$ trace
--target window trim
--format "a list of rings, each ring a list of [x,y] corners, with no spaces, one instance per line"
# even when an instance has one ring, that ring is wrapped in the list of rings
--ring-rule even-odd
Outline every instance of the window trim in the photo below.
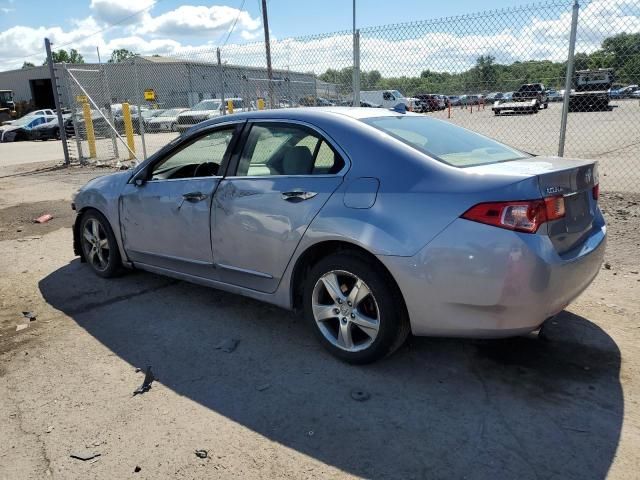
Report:
[[[226,172],[225,178],[230,179],[253,179],[306,178],[332,178],[345,175],[351,167],[351,163],[350,159],[346,154],[328,134],[316,126],[300,120],[275,118],[258,119],[249,119],[235,148]],[[237,175],[240,159],[248,138],[254,125],[259,125],[280,124],[299,127],[309,130],[322,141],[317,143],[319,145],[324,141],[331,148],[335,155],[339,156],[342,160],[344,164],[341,170],[335,173],[329,174],[287,175]]]
[[[137,179],[141,178],[147,183],[153,183],[212,178],[212,179],[223,178],[227,172],[229,167],[231,158],[242,136],[244,128],[246,124],[246,120],[236,121],[222,122],[203,129],[186,138],[178,137],[178,142],[169,149],[165,151],[166,146],[158,152],[157,158],[151,156],[148,162],[141,164],[141,167],[133,174],[128,183],[134,183]],[[226,129],[232,126],[234,130],[231,142],[225,153],[219,169],[218,175],[212,176],[193,177],[170,179],[151,179],[150,176],[152,170],[157,164],[176,154],[198,141],[202,138],[217,131]]]

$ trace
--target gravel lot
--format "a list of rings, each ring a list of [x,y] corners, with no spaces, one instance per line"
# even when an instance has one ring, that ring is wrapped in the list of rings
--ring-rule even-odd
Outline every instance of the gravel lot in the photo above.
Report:
[[[602,201],[610,232],[606,263],[593,285],[571,306],[545,328],[544,340],[533,335],[500,341],[475,341],[415,338],[390,359],[365,367],[348,366],[327,355],[297,315],[236,296],[137,271],[110,282],[92,275],[72,254],[70,195],[81,185],[106,169],[49,167],[33,172],[38,165],[0,168],[0,271],[0,479],[97,478],[444,478],[638,478],[640,441],[640,327],[639,195],[604,193]],[[148,393],[132,397],[148,364],[158,377]],[[229,337],[240,341],[236,350],[228,354],[214,347]],[[56,218],[43,226],[30,223],[35,216],[49,212]],[[359,390],[371,395],[365,402],[352,399]],[[35,312],[37,319],[31,322],[21,316],[23,311]],[[85,461],[70,457],[101,454]],[[197,457],[195,451],[207,450],[206,458]]]

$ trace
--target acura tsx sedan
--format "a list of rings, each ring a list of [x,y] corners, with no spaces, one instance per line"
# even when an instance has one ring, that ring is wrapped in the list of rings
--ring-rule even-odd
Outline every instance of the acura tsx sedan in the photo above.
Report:
[[[600,269],[605,247],[606,228],[598,203],[598,174],[596,162],[530,155],[446,122],[416,114],[383,109],[332,107],[255,111],[220,117],[197,125],[132,170],[95,178],[75,195],[74,245],[76,254],[100,277],[114,277],[125,267],[141,269],[225,290],[302,312],[323,345],[342,360],[363,364],[390,354],[402,344],[408,334],[468,337],[505,337],[533,331],[564,308],[590,284]]]

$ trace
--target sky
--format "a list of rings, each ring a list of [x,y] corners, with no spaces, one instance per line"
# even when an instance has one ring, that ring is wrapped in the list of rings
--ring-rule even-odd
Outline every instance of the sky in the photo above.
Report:
[[[0,70],[19,68],[25,60],[40,65],[44,59],[43,38],[49,37],[57,48],[75,48],[89,61],[97,61],[96,46],[104,60],[116,48],[125,48],[144,55],[157,54],[197,58],[196,51],[204,51],[202,59],[211,60],[216,46],[227,45],[223,50],[228,62],[249,64],[262,61],[263,47],[228,47],[263,40],[260,0],[0,0]],[[509,14],[413,24],[380,32],[372,30],[361,40],[363,69],[391,69],[413,74],[426,65],[437,71],[444,54],[450,59],[447,70],[466,68],[480,54],[489,53],[506,62],[522,59],[566,59],[566,43],[570,22],[570,0],[560,0],[542,8],[518,10]],[[295,1],[291,0],[268,0],[269,21],[276,66],[296,68],[303,71],[320,71],[328,66],[341,67],[350,65],[351,39],[349,35],[334,34],[302,41],[288,38],[351,30],[352,23],[352,0]],[[455,0],[446,2],[421,0],[357,0],[357,28],[451,17],[486,10],[510,8],[528,3],[520,0]],[[623,31],[640,32],[640,2],[636,0],[583,0],[578,46],[583,50],[595,50],[606,35]]]

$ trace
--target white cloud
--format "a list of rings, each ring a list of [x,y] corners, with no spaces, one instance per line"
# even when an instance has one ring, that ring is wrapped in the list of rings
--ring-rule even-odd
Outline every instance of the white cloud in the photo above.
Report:
[[[425,69],[437,71],[462,71],[472,66],[479,55],[491,54],[501,63],[510,63],[517,60],[542,60],[562,61],[566,59],[571,15],[570,6],[523,7],[520,11],[499,12],[492,16],[483,15],[363,30],[361,41],[361,69],[366,70],[378,69],[384,76],[415,75]],[[196,60],[215,61],[215,44],[229,29],[237,16],[235,34],[244,41],[261,40],[262,31],[259,19],[253,19],[249,13],[229,7],[210,7],[182,6],[154,17],[146,11],[137,24],[92,35],[103,27],[109,17],[113,22],[151,4],[151,0],[136,2],[128,0],[136,8],[127,6],[124,0],[92,0],[93,16],[73,22],[70,29],[16,26],[0,33],[0,69],[19,68],[24,60],[40,63],[44,58],[43,38],[48,37],[58,46],[68,44],[65,48],[75,48],[89,61],[96,60],[95,47],[99,47],[103,58],[107,58],[113,49],[124,48],[143,54],[175,55]],[[329,68],[342,69],[352,64],[352,40],[349,32],[298,39],[278,39],[272,36],[272,55],[274,68],[321,73]],[[637,0],[594,0],[580,8],[577,52],[590,52],[599,48],[603,39],[621,32],[640,33],[640,5]],[[232,64],[265,67],[264,44],[255,43],[248,45],[228,45],[222,49],[223,59]],[[197,48],[183,44],[182,35],[193,41],[201,31],[209,37]],[[37,58],[26,58],[30,53],[43,51]],[[114,6],[107,15],[107,3]]]
[[[0,12],[4,13],[5,14],[11,13],[11,12],[15,11],[15,8],[2,7],[1,9],[0,7]]]
[[[97,21],[105,23],[109,25],[115,24],[126,25],[131,25],[141,22],[146,16],[146,11],[155,4],[155,0],[91,0],[90,7],[93,15]]]
[[[249,12],[226,6],[190,6],[186,5],[154,17],[148,16],[140,26],[140,33],[163,35],[198,35],[209,36],[213,34],[221,34],[228,31],[236,21],[235,28],[242,30],[242,34],[249,34],[261,26],[260,20],[252,18]]]

